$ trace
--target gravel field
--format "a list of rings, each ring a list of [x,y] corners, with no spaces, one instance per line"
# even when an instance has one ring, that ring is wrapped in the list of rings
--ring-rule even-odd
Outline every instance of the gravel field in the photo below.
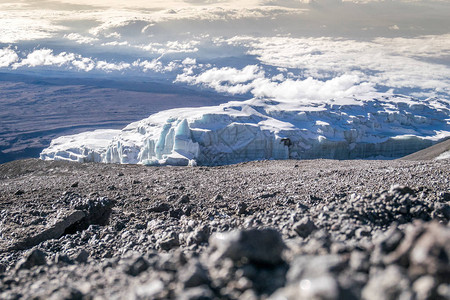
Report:
[[[218,167],[149,167],[133,165],[86,164],[30,159],[0,164],[0,299],[371,299],[450,299],[450,230],[448,224],[450,217],[450,161],[336,161],[332,160],[286,161],[258,161]]]

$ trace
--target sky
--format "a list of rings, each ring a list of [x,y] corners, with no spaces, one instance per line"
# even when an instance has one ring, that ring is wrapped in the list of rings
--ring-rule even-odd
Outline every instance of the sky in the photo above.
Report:
[[[112,78],[125,81],[137,78],[154,82],[162,81],[199,90],[208,90],[223,95],[249,97],[266,97],[286,100],[307,99],[326,99],[336,97],[365,95],[372,92],[401,93],[421,99],[432,97],[450,100],[450,1],[439,0],[212,0],[94,1],[81,0],[43,1],[0,1],[0,73],[13,74],[27,74],[65,78],[81,77]]]

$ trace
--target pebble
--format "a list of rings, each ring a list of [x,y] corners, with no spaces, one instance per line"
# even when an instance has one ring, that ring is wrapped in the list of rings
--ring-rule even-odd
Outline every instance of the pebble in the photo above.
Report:
[[[317,229],[317,228],[312,220],[308,217],[303,217],[302,219],[293,225],[293,229],[300,237],[305,238],[309,236],[313,231]]]
[[[46,263],[46,258],[47,254],[41,250],[36,248],[27,253],[22,260],[19,261],[17,265],[17,270],[24,269],[30,269],[35,266],[39,266],[47,264]]]
[[[211,237],[210,243],[216,250],[215,256],[229,258],[235,261],[239,261],[243,259],[256,263],[273,265],[281,262],[282,260],[281,254],[285,247],[284,243],[279,232],[273,229],[268,228],[259,230],[254,229],[230,232],[226,233],[218,233]]]

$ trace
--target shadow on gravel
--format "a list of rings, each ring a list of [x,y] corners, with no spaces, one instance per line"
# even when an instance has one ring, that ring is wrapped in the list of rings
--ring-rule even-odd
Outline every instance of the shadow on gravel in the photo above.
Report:
[[[31,234],[22,240],[15,243],[9,247],[6,251],[17,250],[23,250],[28,249],[45,241],[52,239],[58,239],[64,235],[71,234],[87,229],[91,225],[107,225],[113,206],[113,202],[107,198],[102,197],[94,199],[82,198],[78,194],[67,193],[63,198],[57,201],[66,203],[71,209],[54,221],[52,225],[41,231],[36,234]]]
[[[86,230],[91,225],[98,225],[103,226],[108,224],[109,219],[111,212],[112,205],[108,205],[100,204],[101,205],[96,205],[95,209],[89,210],[87,215],[80,220],[67,227],[64,231],[63,235],[70,234],[74,234],[81,231]]]

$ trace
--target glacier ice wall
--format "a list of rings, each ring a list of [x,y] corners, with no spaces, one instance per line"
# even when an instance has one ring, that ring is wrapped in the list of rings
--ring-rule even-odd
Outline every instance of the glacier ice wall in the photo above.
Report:
[[[52,140],[50,146],[42,151],[40,155],[41,159],[50,160],[66,160],[80,162],[102,162],[104,154],[113,138],[119,135],[120,130],[108,130],[98,130],[67,136],[63,136]]]
[[[220,165],[252,160],[271,159],[308,159],[319,158],[342,159],[367,158],[391,158],[403,156],[424,148],[450,135],[450,101],[438,99],[419,100],[399,95],[376,94],[364,99],[343,98],[326,101],[286,102],[267,99],[253,99],[241,102],[231,102],[217,106],[211,107],[176,109],[159,112],[143,120],[129,124],[120,132],[105,131],[104,137],[101,130],[96,131],[97,144],[91,132],[57,139],[41,153],[41,159],[63,159],[67,160],[156,165]],[[87,138],[91,143],[84,143]]]

